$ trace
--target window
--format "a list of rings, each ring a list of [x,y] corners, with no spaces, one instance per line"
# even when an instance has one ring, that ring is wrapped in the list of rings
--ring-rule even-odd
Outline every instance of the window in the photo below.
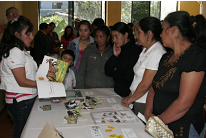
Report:
[[[73,24],[72,20],[78,17],[82,19],[90,21],[91,24],[95,18],[103,18],[101,19],[105,20],[105,2],[99,1],[39,1],[39,15],[40,23],[46,22],[47,23],[54,22],[56,25],[56,27],[54,31],[58,33],[59,38],[63,35],[64,31],[64,28],[68,25],[74,26],[74,22]]]
[[[154,17],[159,18],[157,19],[163,20],[166,16],[167,14],[171,12],[176,11],[177,3],[176,1],[122,1],[121,4],[121,21],[127,23],[132,22],[134,25],[138,20],[139,22],[142,18],[151,16]]]
[[[52,3],[52,9],[61,9],[62,3]]]

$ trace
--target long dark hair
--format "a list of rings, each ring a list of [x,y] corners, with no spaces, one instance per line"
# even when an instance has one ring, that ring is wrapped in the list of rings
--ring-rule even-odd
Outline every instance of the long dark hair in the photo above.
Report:
[[[206,49],[206,25],[205,18],[201,15],[194,16],[190,16],[188,12],[184,11],[176,11],[178,12],[173,12],[167,15],[167,16],[165,19],[169,25],[169,28],[175,26],[177,26],[182,36],[190,42],[198,45],[204,49]],[[193,26],[194,21],[196,24]]]
[[[71,26],[67,26],[65,29],[64,34],[64,36],[67,42],[74,34],[73,33],[73,28]],[[68,37],[66,31],[68,28],[72,29],[71,30],[71,32]]]
[[[160,35],[162,31],[161,23],[160,20],[154,17],[146,17],[144,18],[139,21],[139,25],[142,30],[146,35],[149,30],[153,33],[153,38],[151,39],[154,39],[158,41],[161,39],[160,36]]]
[[[5,58],[7,58],[9,55],[10,50],[15,47],[17,47],[21,50],[24,50],[26,47],[24,43],[19,39],[15,36],[15,32],[18,32],[21,36],[21,34],[24,28],[28,26],[26,33],[34,31],[33,30],[33,24],[26,18],[20,15],[18,19],[16,18],[9,22],[8,23],[7,27],[5,28],[2,39],[0,45],[0,62],[2,59],[2,55]]]
[[[116,31],[124,35],[125,35],[126,31],[128,34],[128,39],[130,39],[130,41],[134,41],[134,36],[132,32],[132,28],[131,30],[126,23],[122,22],[119,22],[117,23],[113,26],[111,27],[111,31]]]

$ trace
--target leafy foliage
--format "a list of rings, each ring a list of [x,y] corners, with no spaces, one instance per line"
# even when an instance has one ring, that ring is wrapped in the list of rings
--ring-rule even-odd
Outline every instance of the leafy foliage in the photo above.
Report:
[[[128,1],[122,1],[121,8],[122,6],[121,13],[121,21],[125,22],[126,23],[132,22],[134,25],[138,20],[139,22],[142,18],[151,16],[155,17],[160,18],[160,1]]]
[[[44,23],[42,22],[48,23],[53,22],[57,25],[56,26],[54,30],[58,35],[60,40],[61,40],[61,37],[64,33],[64,29],[67,23],[65,19],[62,19],[62,16],[56,15],[51,15],[53,16],[45,17],[41,17],[41,22],[39,23]]]
[[[74,1],[74,13],[75,15],[73,16],[78,17],[80,17],[82,19],[87,20],[91,23],[96,18],[101,18],[101,9],[102,11],[101,5],[101,1]]]

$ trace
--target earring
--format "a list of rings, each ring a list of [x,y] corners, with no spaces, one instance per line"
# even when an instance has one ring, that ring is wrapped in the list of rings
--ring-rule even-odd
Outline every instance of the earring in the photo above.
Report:
[[[148,42],[150,40],[148,37]]]

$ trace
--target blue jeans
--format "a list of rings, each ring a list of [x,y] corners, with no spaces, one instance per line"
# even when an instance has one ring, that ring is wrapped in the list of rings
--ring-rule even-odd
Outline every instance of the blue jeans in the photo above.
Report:
[[[192,124],[190,126],[189,134],[189,138],[204,138],[204,134],[205,134],[206,127],[204,127],[201,133],[199,134],[201,135],[199,135]]]
[[[30,113],[33,106],[34,102],[36,98],[35,96],[34,98],[27,100],[22,101],[17,103],[16,99],[14,97],[13,102],[13,104],[7,104],[7,107],[9,111],[10,111],[14,118],[14,125],[13,134],[13,138],[20,138],[21,136],[21,134],[26,123],[28,117]]]

